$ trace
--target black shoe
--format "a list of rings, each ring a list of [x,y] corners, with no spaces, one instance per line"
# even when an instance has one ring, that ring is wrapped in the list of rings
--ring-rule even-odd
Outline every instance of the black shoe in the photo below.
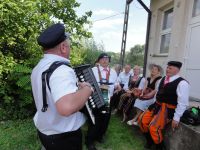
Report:
[[[161,144],[156,144],[156,150],[166,150],[166,148],[164,142],[159,143]]]
[[[153,145],[146,142],[144,146],[145,149],[151,149],[152,146]]]
[[[145,143],[144,148],[149,149],[151,149],[152,145],[153,145],[153,141],[150,134],[149,133],[145,133],[144,135],[146,139],[146,145]]]
[[[96,142],[102,143],[100,144],[104,143],[105,143],[105,142],[104,138],[100,138],[96,140],[98,141]]]
[[[97,150],[97,149],[94,144],[91,144],[87,146],[87,149],[90,150]]]

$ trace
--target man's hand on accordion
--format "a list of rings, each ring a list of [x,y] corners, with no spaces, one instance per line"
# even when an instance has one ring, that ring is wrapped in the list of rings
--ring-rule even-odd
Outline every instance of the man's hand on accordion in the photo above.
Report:
[[[79,82],[78,85],[79,89],[83,88],[87,88],[90,89],[91,93],[91,95],[94,91],[93,87],[89,84],[91,83],[85,82]]]

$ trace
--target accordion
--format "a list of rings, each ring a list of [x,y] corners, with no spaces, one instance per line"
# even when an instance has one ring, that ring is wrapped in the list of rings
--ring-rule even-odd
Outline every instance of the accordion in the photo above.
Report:
[[[100,110],[105,106],[105,102],[101,91],[91,68],[89,64],[87,65],[82,65],[74,68],[76,74],[79,81],[80,82],[89,82],[93,88],[94,90],[94,91],[91,96],[90,96],[88,101],[87,101],[85,105],[90,118],[93,124],[95,124],[95,112]]]

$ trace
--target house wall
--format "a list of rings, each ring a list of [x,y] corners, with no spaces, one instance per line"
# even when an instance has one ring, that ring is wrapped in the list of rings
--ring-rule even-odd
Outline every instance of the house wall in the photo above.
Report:
[[[149,64],[154,63],[158,64],[162,66],[165,71],[168,61],[173,60],[181,61],[183,64],[180,74],[187,80],[188,80],[191,86],[190,96],[196,100],[200,100],[200,89],[197,81],[199,80],[200,72],[199,58],[200,54],[200,41],[198,41],[200,34],[200,15],[196,16],[197,17],[192,17],[192,12],[193,4],[194,0],[151,0],[151,4],[150,8],[152,12],[152,16],[150,32],[149,43],[149,47],[147,61],[147,69]],[[173,7],[173,22],[171,28],[171,38],[168,53],[160,53],[161,34],[164,15],[164,12]],[[147,73],[148,75],[148,70]]]
[[[187,28],[188,12],[187,6],[185,0],[152,0],[150,8],[152,12],[152,17],[150,33],[149,46],[148,57],[148,61],[147,59],[148,64],[155,63],[160,64],[165,70],[166,66],[166,65],[169,60],[178,60],[184,63],[185,59],[184,60],[185,53],[184,55],[185,45],[185,40]],[[170,8],[173,7],[174,14],[173,19],[173,24],[171,30],[172,34],[171,35],[171,40],[170,44],[169,53],[167,54],[159,54],[160,48],[160,44],[161,38],[160,33],[162,25],[163,18],[163,14],[162,12],[168,8]],[[184,70],[183,68],[180,74],[184,75]],[[183,63],[183,67],[184,69],[184,64]]]

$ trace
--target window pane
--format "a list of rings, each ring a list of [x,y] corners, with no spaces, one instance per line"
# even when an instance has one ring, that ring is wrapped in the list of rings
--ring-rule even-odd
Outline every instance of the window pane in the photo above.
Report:
[[[163,30],[171,28],[173,19],[173,9],[170,9],[166,11],[165,10],[164,15],[163,26]]]
[[[160,53],[168,53],[169,49],[171,34],[171,33],[163,35],[161,37]]]
[[[194,0],[193,9],[192,17],[194,17],[200,15],[200,0]]]

